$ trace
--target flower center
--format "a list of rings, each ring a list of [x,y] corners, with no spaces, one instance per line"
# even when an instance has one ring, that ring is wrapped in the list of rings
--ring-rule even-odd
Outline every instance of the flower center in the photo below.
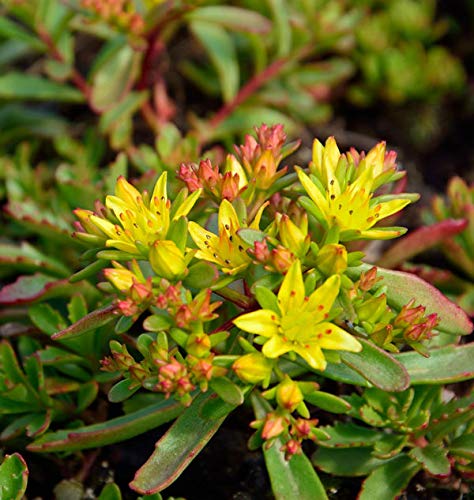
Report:
[[[306,340],[310,338],[313,324],[314,323],[313,314],[309,312],[291,311],[281,318],[281,327],[282,335],[291,341],[305,342]]]

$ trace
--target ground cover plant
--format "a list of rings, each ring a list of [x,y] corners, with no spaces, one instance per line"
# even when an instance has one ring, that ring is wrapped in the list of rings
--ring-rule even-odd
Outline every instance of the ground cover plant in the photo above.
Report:
[[[320,1],[300,2],[143,2],[2,1],[0,77],[2,235],[0,242],[0,440],[4,456],[0,466],[0,498],[169,498],[235,497],[229,486],[211,494],[201,479],[197,487],[185,487],[187,475],[227,426],[225,455],[233,470],[250,457],[262,469],[262,485],[248,488],[254,498],[395,498],[407,491],[428,497],[469,495],[474,472],[472,360],[474,190],[470,183],[457,177],[423,211],[423,221],[407,233],[405,213],[420,197],[407,188],[407,172],[384,141],[365,148],[341,147],[333,136],[314,138],[304,126],[325,123],[342,100],[360,106],[414,102],[429,108],[464,90],[465,72],[458,59],[436,41],[451,28],[447,20],[435,16],[435,2]],[[236,427],[251,451],[242,451],[230,437]],[[212,471],[210,483],[228,480]]]

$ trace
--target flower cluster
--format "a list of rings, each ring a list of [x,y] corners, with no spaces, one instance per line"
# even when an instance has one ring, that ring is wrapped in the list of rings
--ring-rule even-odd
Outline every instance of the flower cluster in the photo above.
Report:
[[[83,7],[92,11],[102,20],[115,26],[122,30],[129,32],[135,35],[140,35],[143,31],[145,27],[145,23],[143,18],[137,11],[136,13],[133,3],[128,0],[82,0],[81,4]]]
[[[315,140],[312,159],[306,171],[298,167],[295,175],[279,164],[298,144],[285,145],[286,137],[281,126],[262,126],[228,157],[223,168],[205,159],[196,164],[183,164],[169,181],[166,172],[160,175],[152,192],[139,191],[122,177],[117,180],[115,195],[106,197],[105,205],[96,204],[95,212],[79,209],[76,237],[92,247],[88,255],[97,255],[107,282],[101,287],[115,290],[117,312],[131,322],[123,322],[128,328],[142,317],[144,332],[128,347],[114,340],[111,345],[112,356],[105,359],[102,368],[122,375],[132,392],[140,388],[173,396],[188,406],[197,392],[212,389],[226,404],[237,405],[251,391],[254,398],[263,398],[265,410],[253,424],[256,442],[271,444],[278,439],[287,458],[300,452],[303,439],[325,439],[307,405],[325,408],[335,397],[320,391],[315,381],[299,380],[293,375],[295,366],[307,373],[325,374],[329,363],[340,363],[344,353],[364,358],[364,343],[376,344],[391,353],[409,345],[423,354],[439,319],[408,295],[405,307],[394,308],[388,305],[387,292],[375,267],[362,273],[364,253],[348,248],[349,240],[396,238],[405,229],[381,225],[418,196],[389,190],[391,185],[405,175],[397,170],[395,153],[386,151],[384,142],[365,154],[352,150],[342,155],[332,137],[324,145]],[[338,400],[338,411],[347,407],[343,400]],[[169,183],[176,196],[168,197]]]

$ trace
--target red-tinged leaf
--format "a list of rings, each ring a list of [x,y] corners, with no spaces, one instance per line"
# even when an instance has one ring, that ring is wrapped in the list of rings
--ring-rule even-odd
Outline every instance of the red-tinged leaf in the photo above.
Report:
[[[414,231],[400,239],[388,249],[377,263],[377,265],[388,268],[394,268],[418,254],[430,248],[459,233],[465,229],[468,222],[464,219],[448,219],[429,226],[424,226]]]
[[[286,460],[284,453],[281,449],[284,443],[283,438],[277,438],[271,447],[263,450],[265,461],[270,478],[273,494],[277,500],[297,499],[300,500],[325,500],[327,497],[324,487],[310,461],[303,453],[294,455],[290,460]],[[251,399],[257,419],[262,419],[271,409],[270,405],[262,397],[252,394]]]
[[[100,423],[73,430],[62,430],[47,434],[36,440],[27,447],[31,451],[45,453],[61,451],[75,451],[103,446],[127,440],[170,421],[177,417],[184,409],[180,403],[170,399],[146,407],[137,411]]]
[[[437,444],[432,443],[423,448],[417,447],[413,448],[409,453],[410,457],[420,464],[428,473],[435,475],[440,475],[445,476],[449,474],[451,469],[450,462],[447,456],[448,450]]]
[[[23,498],[27,485],[29,472],[25,461],[20,454],[16,453],[10,455],[6,455],[4,460],[0,467],[0,498],[7,500],[19,500]]]
[[[410,376],[410,385],[429,384],[441,384],[452,383],[471,379],[474,375],[474,342],[461,345],[451,345],[433,349],[430,350],[430,357],[425,358],[413,351],[395,354],[393,356],[404,365]]]
[[[357,500],[392,500],[396,498],[401,494],[408,484],[413,476],[417,473],[420,468],[419,464],[406,455],[402,454],[388,461],[373,471],[364,482]]]
[[[116,314],[117,309],[115,305],[110,305],[105,308],[93,311],[65,329],[51,336],[52,340],[61,340],[74,338],[84,334],[90,331],[98,328],[108,323],[117,317]]]
[[[136,472],[134,480],[129,484],[132,489],[142,494],[152,494],[161,491],[173,483],[203,448],[216,432],[226,417],[211,420],[202,418],[201,413],[201,406],[213,395],[207,394],[201,394],[195,398],[191,405],[184,411],[167,432],[156,444],[155,451],[143,466]],[[235,407],[228,404],[229,412]]]
[[[0,291],[0,305],[15,305],[32,303],[40,299],[45,299],[60,296],[66,294],[72,291],[72,287],[67,280],[58,280],[49,276],[44,275],[40,273],[35,273],[34,275],[28,276],[20,276],[14,283],[4,286]]]
[[[377,271],[378,276],[384,277],[377,286],[386,286],[386,293],[389,305],[399,310],[414,297],[418,303],[426,307],[426,314],[437,313],[440,321],[437,330],[454,335],[466,335],[472,332],[473,324],[463,310],[444,296],[441,292],[431,285],[418,277],[408,273],[378,268]],[[347,270],[349,277],[357,279],[362,272],[366,272],[372,267],[366,263],[356,268]]]
[[[391,355],[373,344],[363,339],[358,339],[363,348],[360,353],[342,352],[340,354],[342,362],[358,373],[375,386],[383,390],[392,392],[405,390],[409,384],[409,376],[404,366]]]

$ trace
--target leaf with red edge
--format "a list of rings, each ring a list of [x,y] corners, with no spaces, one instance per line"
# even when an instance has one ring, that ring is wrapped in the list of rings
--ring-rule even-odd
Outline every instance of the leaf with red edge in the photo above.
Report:
[[[393,268],[398,266],[412,257],[438,244],[442,243],[447,239],[459,233],[465,229],[468,223],[466,219],[448,219],[429,226],[424,226],[414,231],[400,239],[388,249],[376,264],[387,268]]]
[[[29,276],[20,276],[15,282],[5,286],[0,291],[0,305],[15,305],[31,303],[40,299],[45,299],[69,294],[73,292],[73,286],[66,280],[58,280],[50,276],[39,273]]]
[[[117,317],[116,312],[118,308],[114,305],[109,305],[109,306],[93,311],[63,330],[52,335],[52,340],[63,340],[77,337],[90,331],[98,328],[108,323]]]
[[[19,500],[24,496],[28,480],[28,469],[25,461],[21,455],[17,453],[10,455],[6,455],[0,467],[0,499]]]

